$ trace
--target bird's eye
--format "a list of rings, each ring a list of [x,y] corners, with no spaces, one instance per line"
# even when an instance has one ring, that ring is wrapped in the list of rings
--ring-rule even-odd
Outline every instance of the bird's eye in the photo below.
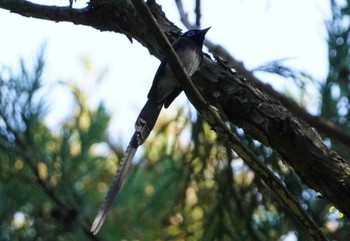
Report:
[[[189,31],[187,34],[187,36],[193,36],[195,33],[195,31]]]

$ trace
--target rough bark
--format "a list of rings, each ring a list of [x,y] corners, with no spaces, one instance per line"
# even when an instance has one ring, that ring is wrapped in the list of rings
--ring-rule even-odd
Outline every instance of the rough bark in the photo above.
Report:
[[[279,102],[260,91],[244,79],[238,77],[228,71],[221,68],[217,68],[218,83],[220,94],[217,100],[224,113],[227,117],[229,121],[243,128],[245,132],[266,145],[275,149],[288,164],[293,167],[304,182],[319,192],[341,210],[346,215],[350,218],[350,207],[348,204],[350,200],[350,168],[349,163],[323,143],[317,132],[304,122],[294,116],[282,105]]]
[[[286,108],[273,98],[261,91],[220,62],[216,63],[206,58],[204,67],[194,77],[195,83],[205,97],[207,102],[219,108],[221,116],[225,116],[231,123],[243,128],[245,132],[261,142],[277,151],[288,164],[292,166],[305,183],[319,192],[348,217],[350,217],[350,164],[333,151],[325,146],[315,130],[308,125],[291,114]],[[51,20],[56,22],[65,21],[93,27],[101,31],[111,31],[124,34],[130,39],[135,39],[145,46],[151,53],[160,59],[161,53],[153,37],[149,32],[147,26],[140,20],[129,1],[103,1],[93,0],[87,8],[78,10],[67,7],[52,7],[39,5],[21,0],[0,0],[0,8],[7,9],[23,16]],[[180,33],[179,29],[168,20],[159,7],[152,1],[148,1],[148,5],[164,31],[170,40],[174,40]]]

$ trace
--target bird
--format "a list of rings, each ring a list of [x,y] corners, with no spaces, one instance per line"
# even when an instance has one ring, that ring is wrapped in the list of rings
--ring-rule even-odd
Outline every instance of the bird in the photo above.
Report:
[[[182,91],[181,85],[179,83],[176,79],[166,59],[163,59],[160,64],[154,77],[153,82],[147,97],[148,98],[146,103],[140,112],[135,123],[135,131],[125,151],[109,189],[92,225],[91,232],[95,235],[99,232],[105,220],[120,189],[129,168],[139,146],[143,144],[151,132],[157,120],[163,105],[166,109]],[[203,59],[203,54],[202,49],[206,33],[207,33],[210,27],[205,29],[195,29],[189,30],[180,36],[172,45],[183,65],[188,75],[191,76],[198,70]]]

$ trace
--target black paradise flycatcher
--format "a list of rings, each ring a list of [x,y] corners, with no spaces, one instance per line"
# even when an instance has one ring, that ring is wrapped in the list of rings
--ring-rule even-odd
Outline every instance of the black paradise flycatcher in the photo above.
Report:
[[[110,187],[96,217],[91,228],[91,232],[96,235],[102,226],[113,203],[121,187],[122,183],[134,157],[138,147],[143,144],[152,130],[163,106],[167,108],[180,93],[181,93],[182,89],[175,77],[170,67],[165,59],[163,59],[156,73],[150,90],[148,94],[148,99],[141,111],[135,123],[135,131],[132,137],[121,161],[118,169]],[[210,28],[200,30],[196,29],[187,31],[178,39],[173,43],[173,47],[182,63],[189,76],[192,76],[199,68],[203,58],[203,54],[202,49],[205,35]]]

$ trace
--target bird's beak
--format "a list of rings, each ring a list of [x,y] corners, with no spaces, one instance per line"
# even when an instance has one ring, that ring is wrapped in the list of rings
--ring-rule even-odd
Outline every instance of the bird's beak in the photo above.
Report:
[[[204,33],[204,35],[208,32],[211,27],[207,27],[209,28],[203,29],[202,28],[201,32]]]

